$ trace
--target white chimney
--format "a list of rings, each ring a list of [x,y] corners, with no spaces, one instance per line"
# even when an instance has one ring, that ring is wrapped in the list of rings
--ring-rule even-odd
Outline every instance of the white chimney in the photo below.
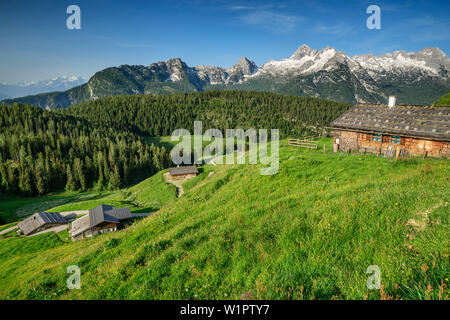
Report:
[[[395,94],[391,94],[389,97],[388,107],[394,107],[396,103],[396,99]]]

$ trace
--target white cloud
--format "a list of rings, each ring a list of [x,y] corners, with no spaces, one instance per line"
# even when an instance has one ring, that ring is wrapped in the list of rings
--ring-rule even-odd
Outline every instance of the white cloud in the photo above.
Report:
[[[250,10],[255,9],[255,7],[249,6],[231,6],[231,10],[237,11],[246,10]]]
[[[331,25],[317,24],[316,26],[313,30],[313,32],[324,33],[333,35],[338,36],[342,36],[347,35],[353,32],[354,30],[354,26],[349,25],[342,23],[340,23],[335,25]]]
[[[271,4],[257,5],[233,5],[229,8],[234,11],[254,10],[260,11],[263,10],[267,10],[280,8],[284,8],[285,6],[285,4],[281,3],[269,3]]]
[[[244,23],[261,27],[275,33],[288,33],[295,29],[300,22],[305,20],[305,18],[298,16],[279,13],[274,12],[269,10],[258,10],[246,14],[240,17]]]

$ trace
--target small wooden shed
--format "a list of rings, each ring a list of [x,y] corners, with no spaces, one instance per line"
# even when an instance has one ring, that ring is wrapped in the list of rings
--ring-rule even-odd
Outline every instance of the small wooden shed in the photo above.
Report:
[[[181,166],[183,167],[179,167],[169,168],[169,172],[172,178],[179,178],[190,177],[194,177],[198,174],[198,170],[196,166]]]
[[[40,212],[34,214],[18,224],[19,229],[22,234],[26,235],[30,235],[59,225],[69,223],[60,213],[54,212]]]
[[[376,104],[356,104],[330,124],[333,131],[333,151],[350,151],[371,152],[379,154],[386,154],[419,156],[446,157],[450,156],[450,107],[397,105],[394,103],[390,105]]]

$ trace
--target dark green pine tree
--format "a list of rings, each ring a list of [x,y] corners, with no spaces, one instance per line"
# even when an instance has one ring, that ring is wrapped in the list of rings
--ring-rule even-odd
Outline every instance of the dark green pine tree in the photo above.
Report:
[[[72,170],[70,166],[71,165],[67,165],[66,172],[67,177],[66,182],[67,180],[65,188],[68,191],[72,191],[76,190],[76,182],[73,176]]]
[[[120,182],[121,180],[118,168],[116,164],[110,178],[110,189],[118,189],[120,186]]]
[[[45,172],[42,163],[38,163],[36,166],[35,171],[36,189],[39,195],[42,195],[46,193],[47,191],[46,181],[45,176]]]

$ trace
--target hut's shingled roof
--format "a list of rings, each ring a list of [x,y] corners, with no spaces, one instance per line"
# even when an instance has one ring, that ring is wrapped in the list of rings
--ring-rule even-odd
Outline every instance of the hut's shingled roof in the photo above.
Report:
[[[106,222],[119,223],[119,219],[118,219],[109,213],[114,210],[114,207],[106,205],[100,205],[90,210],[89,209],[89,214],[90,226],[91,228],[96,226],[104,222]]]
[[[68,222],[65,218],[58,213],[48,212],[40,212],[34,214],[28,218],[18,224],[18,226],[25,235],[31,234],[39,228],[47,224],[64,224]]]
[[[100,205],[90,210],[89,209],[89,214],[83,217],[72,222],[71,231],[71,236],[75,236],[104,222],[120,223],[120,220],[132,218],[130,210],[128,207],[122,208],[114,208],[113,206],[105,205]]]
[[[389,107],[381,104],[357,104],[331,123],[331,128],[340,129],[356,130],[366,132],[382,133],[396,135],[436,139],[446,141],[450,141],[450,107],[426,106],[415,106],[397,105],[393,107]]]
[[[179,167],[169,168],[170,175],[176,175],[193,174],[197,174],[198,172],[197,167],[195,166],[181,166],[183,167]]]
[[[108,212],[108,214],[118,219],[119,220],[129,219],[132,218],[131,212],[129,208],[127,207],[123,207],[125,208],[115,208],[111,211]]]

